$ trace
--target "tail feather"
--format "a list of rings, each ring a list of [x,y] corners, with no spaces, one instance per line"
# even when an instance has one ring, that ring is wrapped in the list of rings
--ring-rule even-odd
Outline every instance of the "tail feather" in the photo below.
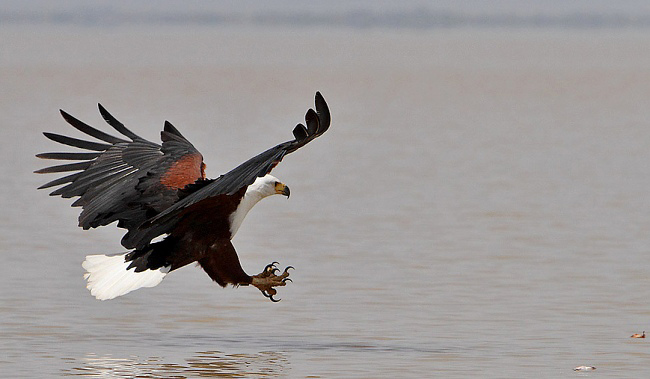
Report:
[[[170,270],[169,266],[162,267],[158,269],[136,272],[135,268],[127,269],[131,262],[125,262],[125,254],[115,255],[88,255],[82,265],[87,272],[83,275],[87,282],[87,287],[93,296],[100,300],[108,300],[128,293],[134,290],[144,287],[153,287],[159,284]]]

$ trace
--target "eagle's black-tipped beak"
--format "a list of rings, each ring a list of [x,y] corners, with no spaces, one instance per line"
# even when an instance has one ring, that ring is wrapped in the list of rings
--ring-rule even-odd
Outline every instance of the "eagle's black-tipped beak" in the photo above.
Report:
[[[279,194],[286,196],[288,199],[290,195],[290,190],[288,186],[287,187],[284,183],[278,182],[277,182],[275,186],[276,193]]]

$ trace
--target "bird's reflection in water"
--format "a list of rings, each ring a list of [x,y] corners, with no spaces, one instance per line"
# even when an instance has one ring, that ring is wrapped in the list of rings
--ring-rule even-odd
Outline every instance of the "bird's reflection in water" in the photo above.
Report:
[[[73,359],[73,368],[65,371],[64,376],[77,376],[93,378],[184,378],[207,377],[234,377],[257,378],[282,377],[287,376],[288,362],[284,354],[275,352],[263,352],[252,354],[227,354],[217,351],[205,351],[196,353],[193,357],[185,359],[183,363],[168,363],[163,358],[153,357],[145,358],[134,356],[123,358],[90,354],[79,360]]]

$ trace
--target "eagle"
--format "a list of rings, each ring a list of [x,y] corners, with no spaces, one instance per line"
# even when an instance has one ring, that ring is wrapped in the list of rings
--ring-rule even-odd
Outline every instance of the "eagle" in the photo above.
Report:
[[[330,113],[326,102],[320,93],[315,93],[315,110],[310,108],[305,114],[305,124],[299,123],[293,130],[293,139],[279,144],[249,159],[216,179],[206,178],[202,154],[169,122],[165,121],[160,144],[144,139],[127,128],[98,103],[99,111],[104,121],[123,136],[117,137],[95,128],[61,110],[62,117],[73,127],[98,141],[90,141],[47,132],[42,133],[50,140],[85,151],[41,153],[36,157],[51,160],[76,161],[39,169],[35,173],[68,173],[39,187],[39,189],[58,187],[49,195],[76,199],[71,206],[82,208],[79,218],[79,226],[86,230],[117,222],[117,227],[127,230],[120,243],[128,251],[115,255],[87,255],[82,265],[91,295],[100,300],[112,299],[143,287],[153,287],[159,284],[168,273],[195,262],[220,286],[255,286],[266,297],[275,302],[276,288],[290,282],[288,265],[282,272],[275,261],[267,266],[257,275],[248,275],[242,268],[232,240],[248,212],[263,198],[277,194],[289,197],[290,188],[269,173],[283,158],[326,132],[330,125]]]

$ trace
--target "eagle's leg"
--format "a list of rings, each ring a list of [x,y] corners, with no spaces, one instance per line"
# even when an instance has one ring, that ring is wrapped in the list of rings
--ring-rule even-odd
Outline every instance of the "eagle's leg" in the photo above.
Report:
[[[278,262],[273,262],[265,267],[265,268],[260,274],[252,276],[252,280],[251,284],[260,290],[264,296],[274,302],[281,301],[278,299],[274,299],[273,296],[277,294],[277,290],[272,287],[285,286],[287,281],[291,281],[289,274],[288,270],[294,268],[292,266],[288,266],[281,274],[277,275],[280,271],[276,266]]]

